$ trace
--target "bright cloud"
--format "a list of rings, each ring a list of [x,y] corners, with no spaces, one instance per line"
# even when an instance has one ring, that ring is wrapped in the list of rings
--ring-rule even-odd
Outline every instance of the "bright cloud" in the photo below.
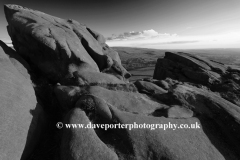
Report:
[[[159,33],[152,29],[148,30],[144,30],[142,33],[143,36],[149,37],[153,36],[157,36]]]
[[[146,30],[139,32],[132,31],[130,32],[126,32],[117,36],[109,38],[108,39],[107,44],[110,46],[116,46],[139,47],[150,48],[165,49],[175,49],[208,48],[239,48],[240,46],[240,32],[230,32],[214,35],[195,35],[187,36],[174,34],[164,33],[159,33],[152,29],[148,30]]]
[[[127,40],[133,40],[146,39],[150,39],[159,37],[163,37],[176,36],[176,34],[171,35],[166,33],[160,34],[162,33],[159,33],[152,29],[148,30],[140,31],[135,31],[125,32],[121,34],[117,35],[113,34],[112,36],[107,38],[108,41],[112,41]]]

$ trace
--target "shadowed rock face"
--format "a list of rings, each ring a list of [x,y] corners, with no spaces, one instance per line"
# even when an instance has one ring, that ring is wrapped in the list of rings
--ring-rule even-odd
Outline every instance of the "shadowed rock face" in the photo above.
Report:
[[[19,159],[26,160],[54,159],[69,160],[95,159],[104,160],[188,160],[240,160],[240,120],[239,95],[240,69],[235,66],[229,66],[203,58],[186,53],[175,53],[167,52],[164,58],[158,59],[155,69],[153,78],[139,80],[133,83],[127,83],[126,79],[131,76],[122,65],[118,53],[105,44],[105,38],[100,34],[73,20],[65,20],[34,10],[15,5],[5,5],[5,12],[8,23],[8,32],[12,39],[15,50],[8,47],[0,41],[3,50],[0,50],[0,137],[0,160],[15,160]],[[126,125],[122,127],[104,129],[104,127],[84,128],[91,124],[97,126],[105,124],[113,126]],[[55,128],[58,121],[67,124],[77,124],[76,128],[64,126],[60,129]],[[183,124],[193,128],[181,128]],[[137,128],[129,128],[128,124],[133,125]],[[86,125],[80,129],[79,125]]]
[[[212,61],[202,57],[196,56],[186,53],[180,53],[182,52],[176,53],[166,52],[165,57],[163,58],[159,58],[156,65],[154,72],[153,78],[155,79],[162,80],[168,77],[180,81],[185,82],[189,82],[194,84],[200,86],[200,85],[208,87],[211,91],[219,93],[222,97],[235,104],[240,106],[240,96],[239,88],[240,90],[239,81],[240,73],[237,66],[229,66],[218,62]]]
[[[43,130],[43,125],[45,120],[44,113],[42,106],[38,103],[35,94],[27,68],[27,64],[22,58],[17,55],[15,51],[8,47],[1,41],[0,54],[0,146],[0,159],[5,160],[16,160],[22,158],[26,158],[35,148],[38,142],[39,142],[40,134]]]

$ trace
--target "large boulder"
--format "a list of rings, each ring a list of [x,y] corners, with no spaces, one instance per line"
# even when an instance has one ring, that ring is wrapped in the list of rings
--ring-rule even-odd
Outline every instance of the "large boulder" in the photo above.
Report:
[[[227,67],[223,64],[211,61],[205,58],[204,58],[186,53],[178,52],[179,53],[166,52],[164,58],[159,58],[155,68],[153,78],[158,79],[165,79],[166,77],[170,77],[174,79],[184,80],[180,78],[184,77],[186,81],[193,81],[197,83],[205,84],[205,85],[218,82],[221,80],[219,74],[224,74],[226,71]]]
[[[133,156],[135,157],[131,159],[137,159],[141,160],[148,159],[166,159],[191,160],[195,159],[208,160],[213,159],[217,160],[222,159],[237,159],[236,155],[230,154],[231,150],[221,152],[225,149],[223,145],[220,152],[218,147],[214,146],[211,141],[218,141],[221,139],[213,132],[207,134],[211,135],[216,137],[210,140],[204,131],[205,128],[209,129],[205,125],[203,129],[201,122],[197,118],[179,119],[174,119],[162,117],[155,117],[138,115],[134,115],[130,113],[118,111],[113,109],[112,113],[117,121],[123,124],[138,124],[140,128],[128,129],[124,129],[122,139],[129,136],[132,152],[131,150]],[[200,128],[186,128],[184,129],[179,126],[183,124],[189,126],[189,127],[194,124],[200,124]],[[161,124],[172,124],[171,128],[164,129],[164,128]],[[159,128],[155,126],[155,124],[160,124]],[[175,130],[173,127],[173,124],[177,126]],[[144,124],[149,127],[143,128]]]
[[[0,112],[0,160],[18,160],[22,157],[23,160],[27,158],[31,154],[33,150],[36,146],[40,137],[40,134],[42,130],[44,119],[43,108],[37,101],[33,87],[26,68],[22,64],[23,60],[17,56],[16,52],[15,52],[3,44],[0,44],[5,48],[3,49],[8,53],[6,54],[1,47],[0,50]]]
[[[209,122],[213,123],[218,130],[218,132],[222,134],[222,139],[228,143],[237,154],[240,151],[237,143],[240,139],[240,109],[238,106],[228,101],[215,93],[205,89],[201,89],[190,85],[184,84],[186,85],[176,85],[174,89],[170,92],[165,95],[159,95],[158,100],[167,103],[171,106],[176,105],[180,105],[184,108],[194,111],[194,116],[198,117],[201,121],[207,117]],[[201,124],[206,126],[207,121]]]
[[[108,53],[109,54],[103,52],[103,48],[98,41],[101,41],[100,35],[96,36],[92,30],[74,20],[66,20],[46,14],[42,12],[26,8],[16,5],[5,5],[4,8],[6,18],[9,24],[7,28],[15,49],[19,53],[52,81],[56,82],[67,76],[71,76],[72,73],[80,69],[82,63],[86,63],[91,66],[92,70],[97,72],[111,67],[109,64],[109,60],[112,56],[114,61],[118,61],[117,65],[122,68],[118,54],[114,52],[114,54]],[[130,73],[123,69],[120,75],[126,78],[129,78]],[[129,75],[125,76],[125,74]]]
[[[79,99],[73,111],[70,111],[66,117],[67,121],[64,122],[67,124],[83,124],[84,128],[76,127],[77,128],[66,128],[64,132],[64,138],[62,142],[62,148],[61,152],[63,160],[67,158],[72,159],[80,159],[86,156],[91,157],[99,156],[101,158],[109,159],[110,157],[114,159],[137,159],[141,160],[148,159],[178,159],[183,160],[202,159],[206,160],[215,159],[238,159],[236,153],[232,149],[235,147],[226,143],[229,139],[217,125],[210,117],[195,116],[190,116],[180,119],[176,117],[168,118],[161,116],[155,116],[151,114],[143,114],[144,111],[139,110],[135,112],[132,112],[132,105],[137,109],[140,104],[133,103],[129,106],[129,102],[118,101],[112,97],[107,96],[106,91],[102,90],[100,94],[96,92],[101,88],[92,88],[90,94],[86,95]],[[113,126],[119,124],[126,127],[108,128],[97,127],[93,130],[92,128],[85,128],[90,125],[104,125]],[[176,90],[181,90],[180,94],[185,91],[180,88]],[[164,128],[164,124],[168,124],[168,128]],[[182,124],[189,126],[184,128]],[[238,129],[233,127],[232,131]],[[85,147],[84,143],[85,144],[90,147]],[[224,142],[220,140],[224,138]],[[132,127],[137,125],[137,128]],[[130,99],[134,98],[129,96]],[[131,127],[126,125],[132,125]],[[117,153],[117,156],[113,153]]]
[[[159,80],[165,80],[166,78],[170,78],[178,81],[185,82],[189,82],[195,85],[208,87],[211,91],[217,92],[224,98],[231,102],[240,106],[240,94],[239,89],[240,89],[238,76],[240,76],[240,72],[237,71],[237,67],[225,65],[219,62],[209,60],[205,58],[195,55],[187,53],[177,52],[179,53],[166,52],[164,58],[159,58],[157,61],[154,72],[153,78]]]

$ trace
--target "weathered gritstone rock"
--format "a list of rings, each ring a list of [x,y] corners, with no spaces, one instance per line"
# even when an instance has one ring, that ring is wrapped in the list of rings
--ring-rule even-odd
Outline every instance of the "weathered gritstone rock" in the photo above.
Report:
[[[147,115],[151,114],[153,112],[158,109],[167,107],[166,105],[157,103],[157,102],[152,100],[148,97],[145,95],[138,93],[126,92],[120,91],[116,91],[108,90],[104,88],[97,86],[93,86],[89,88],[89,94],[93,95],[99,98],[103,99],[107,102],[120,110],[133,113]]]
[[[167,123],[176,124],[187,124],[204,123],[204,128],[198,129],[178,129],[174,130],[170,129],[165,130],[161,129],[139,129],[109,129],[106,131],[103,129],[82,129],[84,130],[76,129],[66,129],[64,132],[64,137],[62,143],[62,148],[61,153],[64,158],[73,156],[72,159],[76,159],[89,158],[98,156],[103,159],[109,159],[109,156],[115,159],[137,159],[141,160],[150,159],[177,159],[184,160],[201,159],[208,160],[212,159],[216,160],[221,159],[237,159],[237,158],[226,143],[220,141],[222,135],[215,132],[218,127],[214,127],[215,123],[211,122],[206,123],[208,119],[201,118],[200,122],[197,118],[179,119],[171,119],[163,117],[152,117],[139,114],[135,114],[120,110],[106,102],[106,101],[95,96],[90,95],[81,99],[76,105],[77,108],[69,112],[68,114],[66,123],[82,124],[86,125],[90,123],[89,119],[90,117],[92,123],[116,124],[120,123],[121,124],[169,124]],[[203,129],[212,129],[207,133],[212,139],[208,139]],[[218,148],[217,148],[211,143],[220,142]],[[89,153],[91,149],[91,154]],[[115,151],[117,155],[114,154]]]
[[[181,160],[204,159],[208,160],[213,159],[224,159],[225,157],[220,153],[218,149],[213,146],[211,142],[206,136],[202,129],[178,129],[174,130],[170,129],[165,130],[161,129],[149,130],[151,129],[134,129],[130,130],[126,129],[126,134],[121,138],[129,137],[133,151],[132,150],[135,159],[145,160],[146,159],[177,159]],[[175,124],[193,124],[197,122],[200,123],[198,119],[194,118],[184,119],[173,119],[162,117],[148,117],[140,115],[132,115],[132,114],[113,109],[112,108],[112,113],[118,121],[122,124],[133,124],[134,121],[138,124],[166,124],[170,123]],[[236,159],[235,156],[230,155],[226,158],[230,158]],[[219,137],[216,135],[214,135],[216,141]],[[228,154],[226,151],[224,154]],[[213,132],[209,134],[214,134]]]
[[[137,90],[134,85],[129,83],[130,84],[100,84],[96,83],[98,84],[87,85],[81,86],[68,86],[58,85],[54,87],[54,92],[59,103],[61,107],[64,111],[68,111],[73,108],[80,97],[85,95],[90,94],[90,89],[93,87],[97,87],[101,89],[109,92],[114,91],[123,92],[127,92],[124,94],[128,94],[130,92],[136,93],[136,95],[140,95],[137,93]]]
[[[110,149],[105,143],[103,143],[94,130],[95,129],[90,129],[86,128],[82,129],[70,129],[64,128],[63,130],[63,134],[61,144],[60,154],[62,160],[74,160],[91,159],[118,160],[118,157],[115,152]],[[73,110],[69,112],[65,119],[64,123],[73,124],[83,124],[87,125],[90,122],[84,111],[78,108],[74,108]]]
[[[105,44],[105,38],[100,34],[73,20],[65,20],[37,11],[14,5],[5,5],[5,12],[8,23],[8,31],[13,41],[15,52],[0,41],[1,45],[5,52],[0,50],[0,97],[1,101],[0,108],[0,159],[6,160],[27,159],[35,160],[50,159],[75,160],[89,159],[110,160],[154,160],[158,159],[177,160],[239,160],[240,154],[239,142],[240,138],[240,116],[239,99],[239,93],[240,71],[239,67],[226,65],[186,53],[175,53],[167,52],[164,58],[158,59],[153,78],[149,78],[130,83],[126,80],[131,76],[122,65],[118,53]],[[62,130],[56,128],[56,122],[63,122],[69,124],[107,124],[111,125],[118,124],[148,124],[149,128],[119,128],[106,130],[101,128],[67,128],[64,124]],[[155,128],[156,124],[160,125],[177,125],[175,129]],[[190,126],[200,124],[200,128],[184,129],[177,128],[183,124]],[[48,124],[46,131],[42,128],[44,119]],[[44,134],[38,143],[39,134],[44,130]],[[44,113],[37,101],[44,104]],[[34,83],[34,90],[31,83]]]
[[[110,56],[115,61],[118,68],[122,68],[120,75],[128,79],[130,74],[122,67],[118,54],[110,49],[107,48],[108,52],[103,52],[103,48],[100,44],[104,44],[103,36],[81,24],[73,20],[65,20],[37,11],[15,5],[5,5],[4,7],[6,18],[9,24],[8,29],[9,34],[13,42],[13,45],[17,52],[19,53],[42,72],[47,75],[48,78],[54,82],[60,81],[63,77],[71,75],[74,72],[80,69],[82,63],[86,63],[91,66],[92,70],[96,71],[96,72],[104,70],[106,68],[111,68],[109,61]]]
[[[116,76],[109,74],[99,72],[89,71],[76,71],[73,73],[73,77],[64,79],[63,80],[62,82],[59,82],[64,85],[66,84],[69,85],[83,85],[100,84],[125,84],[127,83],[122,80],[118,79]]]
[[[219,130],[223,134],[225,139],[233,145],[233,148],[239,152],[240,151],[237,143],[235,142],[240,140],[240,108],[237,106],[215,94],[212,92],[201,89],[188,85],[178,85],[171,91],[164,95],[159,95],[158,100],[165,102],[170,102],[167,104],[171,106],[175,105],[179,105],[186,109],[194,112],[194,117],[202,117],[202,116],[210,118],[218,126]]]
[[[95,31],[94,31],[87,27],[87,29],[92,35],[99,43],[102,47],[102,49],[103,53],[109,56],[114,60],[118,62],[120,65],[121,63],[121,61],[119,56],[118,53],[111,48],[105,43],[106,41],[104,37],[99,33]]]
[[[162,94],[167,93],[167,91],[153,83],[149,82],[141,81],[136,81],[134,84],[136,85],[140,93],[144,93],[152,95],[155,94]]]
[[[31,70],[30,66],[29,65],[20,55],[16,54],[16,51],[15,51],[11,48],[7,46],[4,42],[0,40],[0,45],[4,51],[6,55],[7,54],[8,55],[11,62],[22,75],[28,80],[30,80],[30,76],[28,72],[32,71]]]
[[[163,80],[158,80],[160,81],[156,81],[153,83],[161,87],[166,90],[168,90],[170,85],[165,81]]]
[[[167,110],[169,119],[162,116],[145,116],[146,110],[153,111],[151,108],[141,109],[140,105],[142,104],[146,107],[151,104],[146,105],[142,102],[138,104],[131,95],[128,95],[129,102],[126,102],[127,99],[124,93],[115,93],[99,87],[90,87],[89,94],[79,99],[75,107],[83,109],[92,123],[97,123],[112,124],[116,123],[127,124],[131,124],[135,123],[140,124],[146,123],[151,124],[165,124],[169,123],[176,124],[186,124],[201,123],[201,129],[179,129],[162,131],[158,129],[154,130],[146,129],[134,129],[130,130],[126,129],[104,131],[102,130],[95,130],[97,138],[99,138],[117,153],[119,159],[136,159],[146,159],[146,157],[153,159],[167,158],[170,159],[217,159],[237,159],[235,151],[238,151],[237,143],[234,139],[239,139],[238,120],[239,122],[239,108],[223,99],[219,102],[219,97],[212,93],[209,93],[195,87],[179,85],[171,92],[169,92],[167,98],[177,98],[186,104],[182,106],[174,105],[174,101],[170,100],[173,103],[170,108],[156,107],[160,110]],[[121,150],[113,140],[116,138],[126,141],[125,147],[129,148],[126,156],[126,150]],[[83,148],[79,154],[87,152],[89,148]],[[82,132],[78,131],[74,131],[74,134],[81,136]],[[204,134],[205,130],[207,130],[207,136]],[[121,99],[125,99],[125,101],[118,101]],[[133,106],[138,106],[134,110]],[[175,147],[179,145],[185,147]],[[93,152],[93,154],[98,154],[98,152]],[[216,146],[215,147],[212,143],[213,141]],[[230,126],[226,126],[229,124],[233,124]],[[151,146],[151,150],[147,149]],[[206,137],[209,136],[210,140]],[[190,108],[184,108],[188,106]],[[138,96],[141,97],[140,93]],[[196,118],[191,118],[193,116]]]
[[[43,127],[45,119],[44,114],[43,108],[37,101],[33,87],[29,78],[27,70],[23,64],[23,60],[12,50],[3,44],[1,43],[5,51],[5,53],[0,47],[0,114],[0,160],[19,160],[22,156],[22,159],[26,159],[32,152],[36,146],[39,140],[41,132],[43,131]]]
[[[166,52],[164,58],[159,58],[156,65],[154,72],[153,78],[159,80],[164,80],[167,78],[169,78],[183,82],[189,82],[196,86],[204,86],[208,87],[211,91],[217,92],[224,98],[229,101],[239,106],[240,106],[240,90],[239,81],[237,77],[240,77],[240,72],[236,71],[238,70],[236,66],[228,66],[221,63],[209,60],[205,58],[190,54],[186,53],[178,52],[179,53]]]

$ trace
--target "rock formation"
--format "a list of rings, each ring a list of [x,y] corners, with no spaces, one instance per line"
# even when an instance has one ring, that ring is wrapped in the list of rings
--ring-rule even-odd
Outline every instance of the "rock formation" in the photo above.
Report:
[[[122,65],[118,53],[105,44],[105,38],[100,34],[74,20],[65,20],[34,10],[15,5],[4,5],[6,18],[8,22],[8,32],[13,42],[14,49],[8,47],[0,41],[1,48],[0,53],[0,100],[0,160],[37,160],[50,159],[73,160],[91,159],[114,160],[154,160],[158,159],[175,160],[236,160],[240,159],[240,105],[239,96],[240,68],[216,62],[186,53],[176,53],[166,52],[165,57],[157,60],[153,78],[140,80],[129,84],[128,79],[131,75]],[[106,124],[110,125],[143,124],[153,127],[147,128],[111,128],[107,129],[99,128],[67,128],[66,124],[72,124],[97,125]],[[160,126],[174,124],[178,128],[153,128],[156,123]],[[63,122],[63,129],[56,128],[57,122]],[[179,128],[183,124],[196,127],[190,128]]]
[[[40,135],[43,130],[45,118],[43,109],[40,103],[38,103],[31,81],[30,77],[28,73],[28,65],[22,58],[18,56],[16,52],[7,46],[1,41],[0,44],[2,48],[0,48],[0,111],[0,145],[1,143],[0,152],[0,159],[20,159],[20,157],[26,158],[26,156],[30,154],[40,139]]]
[[[154,79],[163,80],[168,77],[169,78],[183,82],[188,82],[195,86],[202,87],[200,86],[205,86],[213,92],[220,93],[221,97],[239,106],[240,106],[240,86],[239,84],[240,68],[236,66],[225,65],[219,62],[212,61],[202,57],[196,56],[186,53],[181,52],[177,53],[166,52],[165,57],[158,59],[155,69],[153,77]]]
[[[108,63],[108,59],[112,58],[115,64],[113,68],[122,68],[119,71],[123,77],[129,78],[129,74],[121,65],[120,59],[117,53],[106,46],[104,37],[86,27],[74,20],[66,20],[51,16],[44,13],[26,8],[16,5],[5,5],[4,8],[6,18],[9,24],[7,28],[15,49],[20,55],[29,60],[29,63],[33,64],[39,71],[47,76],[50,81],[57,82],[66,77],[71,76],[73,72],[78,71],[81,67],[81,70],[86,69],[90,69],[97,72],[101,71],[106,68],[111,68]]]

